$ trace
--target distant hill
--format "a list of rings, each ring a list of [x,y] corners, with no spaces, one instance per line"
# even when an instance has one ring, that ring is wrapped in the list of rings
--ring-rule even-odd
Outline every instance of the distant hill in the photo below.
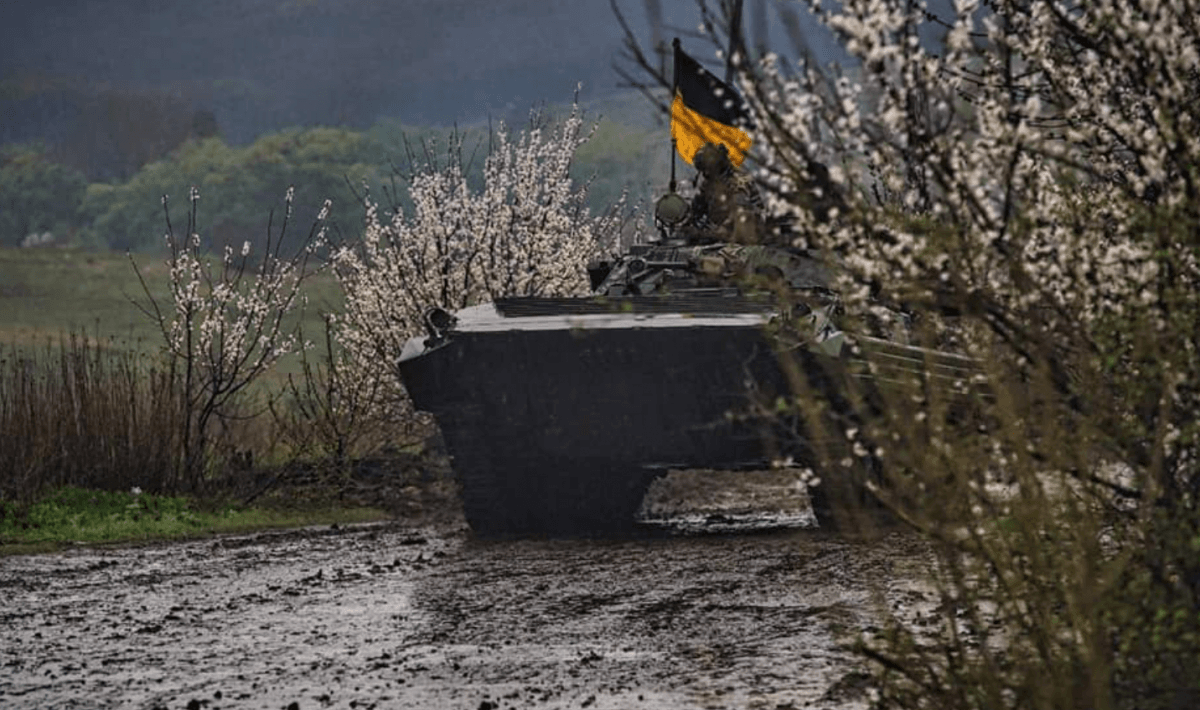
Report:
[[[118,127],[131,122],[143,131],[157,113],[171,132],[190,127],[197,113],[207,113],[225,141],[242,146],[262,134],[293,126],[334,126],[363,130],[386,116],[411,125],[449,125],[491,118],[519,118],[534,101],[565,101],[581,81],[585,100],[605,99],[621,89],[613,65],[622,48],[622,32],[607,1],[540,0],[230,0],[84,3],[4,0],[0,14],[0,143],[40,140],[55,144],[120,142]],[[700,20],[696,0],[617,0],[628,22],[650,42],[648,7],[661,8],[660,40],[694,31]],[[751,23],[786,47],[772,0],[746,0]],[[804,27],[818,55],[832,57],[829,33]],[[711,59],[712,47],[696,39],[693,52]]]
[[[81,93],[99,96],[115,90],[182,100],[189,108],[213,111],[226,139],[241,145],[263,132],[293,125],[330,125],[363,129],[385,115],[415,124],[446,124],[521,111],[534,101],[560,99],[582,81],[588,98],[602,96],[618,88],[611,64],[620,46],[620,31],[606,2],[567,3],[538,0],[411,0],[401,3],[372,0],[212,0],[203,4],[168,0],[156,3],[54,3],[8,0],[0,10],[0,102],[4,102],[4,142],[26,139],[48,121],[66,127],[79,112]],[[666,5],[692,6],[690,0]]]

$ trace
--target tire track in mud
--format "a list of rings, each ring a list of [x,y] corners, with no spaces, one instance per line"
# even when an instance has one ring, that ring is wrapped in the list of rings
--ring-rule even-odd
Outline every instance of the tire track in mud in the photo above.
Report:
[[[897,532],[870,541],[852,541],[815,530],[745,536],[699,536],[623,541],[475,541],[461,529],[414,529],[387,524],[254,535],[148,547],[98,548],[0,560],[0,618],[5,640],[0,650],[0,706],[175,708],[339,707],[488,708],[529,707],[654,708],[725,707],[860,707],[866,704],[853,660],[839,642],[877,624],[877,602],[920,606],[923,596],[915,577],[928,553],[916,539]]]

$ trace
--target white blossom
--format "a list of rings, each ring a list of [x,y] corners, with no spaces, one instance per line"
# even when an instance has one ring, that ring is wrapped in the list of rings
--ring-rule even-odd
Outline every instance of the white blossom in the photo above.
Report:
[[[248,241],[241,246],[241,260],[235,260],[232,245],[223,246],[219,263],[214,264],[205,256],[196,222],[199,191],[192,187],[187,239],[178,239],[168,232],[170,309],[161,308],[148,288],[145,292],[153,307],[143,309],[157,320],[164,336],[167,352],[186,374],[185,392],[193,429],[186,434],[197,437],[201,450],[207,437],[206,427],[247,385],[296,348],[296,336],[284,328],[284,318],[300,303],[299,284],[314,271],[307,264],[308,251],[289,259],[266,255],[262,264],[251,266],[246,258],[252,249]],[[199,458],[186,465],[200,465]]]
[[[420,165],[408,181],[411,212],[397,208],[383,215],[378,204],[368,196],[364,203],[364,229],[361,242],[332,251],[333,268],[346,296],[345,314],[335,322],[339,339],[362,371],[362,381],[390,381],[393,396],[401,392],[393,366],[405,341],[421,331],[421,315],[433,306],[454,310],[502,296],[567,296],[587,293],[586,262],[614,243],[624,222],[624,199],[605,215],[591,216],[587,204],[587,184],[576,185],[568,174],[577,149],[592,136],[577,103],[557,126],[543,126],[536,116],[532,126],[516,135],[501,124],[484,163],[482,188],[471,188],[461,160],[462,136],[453,136],[447,146],[447,163]]]

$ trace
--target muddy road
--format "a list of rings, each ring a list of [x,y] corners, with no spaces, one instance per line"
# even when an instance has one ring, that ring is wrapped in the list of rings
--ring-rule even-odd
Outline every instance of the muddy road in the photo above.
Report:
[[[493,708],[740,708],[865,707],[867,699],[862,676],[841,642],[878,625],[880,604],[918,620],[929,599],[917,579],[929,556],[918,540],[897,530],[873,539],[853,539],[812,528],[736,534],[677,534],[625,541],[478,541],[461,524],[418,527],[388,524],[278,532],[154,546],[80,549],[51,555],[0,558],[0,708]]]

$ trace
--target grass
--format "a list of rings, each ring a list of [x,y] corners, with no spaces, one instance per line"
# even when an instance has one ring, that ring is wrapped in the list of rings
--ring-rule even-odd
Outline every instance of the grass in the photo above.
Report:
[[[253,530],[386,519],[388,514],[375,508],[320,501],[300,507],[257,502],[255,508],[224,505],[192,498],[99,490],[124,488],[133,482],[160,491],[148,479],[157,442],[167,446],[173,430],[153,406],[156,385],[146,378],[163,343],[156,325],[130,301],[145,302],[145,295],[126,254],[57,248],[13,249],[0,249],[0,365],[9,387],[0,389],[0,421],[7,439],[25,442],[26,456],[0,456],[7,470],[0,470],[0,488],[25,495],[0,495],[0,555],[53,550],[69,545],[187,538]],[[310,341],[323,338],[322,311],[340,310],[341,292],[331,273],[320,273],[302,286],[310,305],[292,317]],[[166,267],[162,255],[135,256],[159,304],[170,310]],[[288,375],[302,374],[301,358],[291,355],[255,384],[254,396],[279,392]],[[239,444],[257,447],[260,461],[267,461],[269,452],[256,440]],[[241,423],[238,430],[253,433],[262,416]]]
[[[69,545],[197,538],[218,534],[322,524],[340,524],[382,520],[390,517],[383,511],[372,508],[322,506],[309,509],[255,508],[207,504],[182,496],[162,496],[136,492],[111,492],[64,486],[26,508],[0,501],[0,555],[52,551]]]
[[[115,339],[133,346],[138,342],[156,346],[157,329],[129,301],[129,297],[140,295],[140,287],[125,255],[113,253],[94,253],[65,249],[9,249],[0,249],[0,342],[25,346],[42,343],[48,338],[69,330],[86,330],[105,339]],[[153,276],[160,276],[156,296],[166,296],[165,268],[155,264]]]
[[[0,346],[41,347],[66,332],[85,332],[95,345],[132,352],[152,352],[162,347],[162,337],[155,324],[129,300],[145,303],[146,298],[126,254],[58,248],[0,248]],[[342,295],[331,273],[322,272],[306,282],[302,288],[310,303],[302,313],[293,314],[291,324],[299,324],[308,340],[319,342],[325,330],[320,313],[341,310]],[[134,256],[157,300],[169,312],[167,270],[162,255],[140,254]],[[278,368],[263,381],[268,385],[281,383],[288,374],[301,374],[300,358],[291,356],[282,360]]]

